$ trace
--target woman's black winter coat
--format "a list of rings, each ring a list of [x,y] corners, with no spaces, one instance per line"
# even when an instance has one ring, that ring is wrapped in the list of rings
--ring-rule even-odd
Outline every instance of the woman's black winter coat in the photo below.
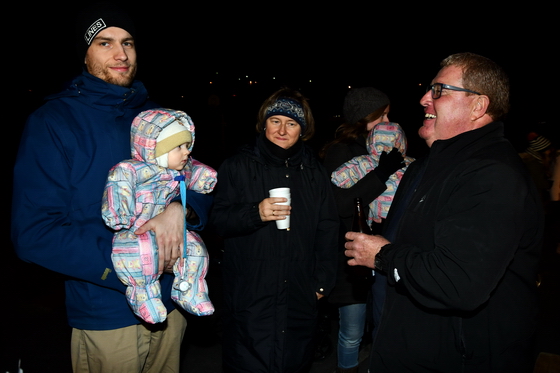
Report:
[[[297,144],[299,151],[288,159],[279,158],[270,151],[270,145],[265,147],[265,137],[261,134],[255,146],[247,146],[234,156],[226,160],[219,169],[218,185],[211,217],[211,224],[224,239],[223,275],[224,279],[223,362],[225,371],[246,372],[297,372],[311,361],[314,352],[313,341],[317,319],[317,293],[328,294],[335,282],[337,255],[338,215],[329,180],[323,167],[301,141]],[[275,222],[264,222],[260,219],[258,204],[268,196],[268,191],[277,187],[291,187],[291,227],[289,231],[277,229]]]

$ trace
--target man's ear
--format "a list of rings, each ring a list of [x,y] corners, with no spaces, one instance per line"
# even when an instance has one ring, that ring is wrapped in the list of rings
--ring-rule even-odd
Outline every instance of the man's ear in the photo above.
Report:
[[[478,95],[475,100],[473,104],[473,106],[471,118],[472,121],[475,121],[481,118],[485,115],[487,114],[487,112],[490,102],[488,96],[484,95]]]

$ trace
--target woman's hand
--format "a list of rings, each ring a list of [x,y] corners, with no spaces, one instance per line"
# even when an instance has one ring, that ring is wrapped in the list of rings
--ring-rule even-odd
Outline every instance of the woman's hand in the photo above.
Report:
[[[278,203],[287,202],[287,198],[275,197],[265,199],[259,203],[259,213],[262,221],[264,222],[268,221],[283,220],[288,215],[290,215],[291,206],[278,204]]]

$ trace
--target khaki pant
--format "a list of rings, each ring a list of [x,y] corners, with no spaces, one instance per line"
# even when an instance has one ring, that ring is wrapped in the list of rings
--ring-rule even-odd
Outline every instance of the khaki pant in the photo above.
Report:
[[[165,322],[153,325],[140,324],[118,329],[98,331],[73,329],[71,343],[71,351],[73,371],[79,373],[178,373],[180,362],[180,349],[187,323],[185,318],[178,310],[170,312]]]

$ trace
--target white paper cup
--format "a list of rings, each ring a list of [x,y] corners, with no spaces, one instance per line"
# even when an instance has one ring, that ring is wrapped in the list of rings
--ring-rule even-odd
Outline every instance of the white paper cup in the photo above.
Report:
[[[269,197],[274,197],[287,198],[287,202],[276,203],[282,205],[291,205],[291,199],[290,188],[283,188],[277,188],[269,190]],[[276,224],[278,229],[290,229],[290,216],[288,215],[282,220],[276,220]]]
[[[280,188],[276,188],[269,190],[269,196],[272,197],[279,197],[290,198],[290,188],[284,187]]]

